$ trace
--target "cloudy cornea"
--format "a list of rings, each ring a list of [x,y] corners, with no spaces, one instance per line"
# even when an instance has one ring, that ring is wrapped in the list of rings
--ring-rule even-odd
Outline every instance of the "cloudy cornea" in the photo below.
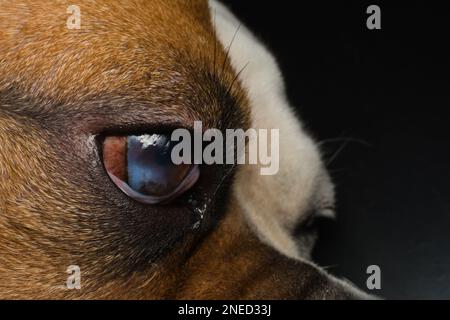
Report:
[[[148,147],[156,144],[158,140],[157,136],[153,135],[143,135],[138,137],[139,141],[142,145],[142,149],[144,149],[148,148]]]

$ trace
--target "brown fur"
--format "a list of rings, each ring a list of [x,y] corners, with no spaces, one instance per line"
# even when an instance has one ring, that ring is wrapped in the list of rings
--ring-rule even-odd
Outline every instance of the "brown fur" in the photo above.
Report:
[[[235,81],[236,75],[227,62],[225,50],[216,40],[206,0],[76,1],[81,8],[82,30],[68,30],[66,26],[68,1],[0,1],[0,289],[0,298],[82,298],[86,299],[219,298],[316,298],[349,297],[349,293],[312,265],[288,260],[259,242],[247,225],[239,208],[228,194],[231,178],[226,167],[207,168],[193,193],[199,194],[196,206],[207,205],[208,212],[199,229],[193,231],[192,226],[198,219],[195,209],[183,203],[150,207],[133,202],[112,185],[104,172],[95,137],[107,133],[127,133],[131,130],[148,131],[168,127],[191,127],[195,120],[202,120],[205,127],[232,128],[248,128],[249,114],[245,94]],[[68,265],[80,265],[82,274],[82,291],[64,289]]]

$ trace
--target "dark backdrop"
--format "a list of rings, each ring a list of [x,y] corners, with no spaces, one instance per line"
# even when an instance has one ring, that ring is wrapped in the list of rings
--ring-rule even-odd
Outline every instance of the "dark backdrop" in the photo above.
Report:
[[[446,46],[450,39],[450,11],[429,1],[392,1],[388,3],[356,1],[309,2],[303,1],[275,1],[227,0],[230,7],[276,54],[285,76],[290,98],[312,134],[321,142],[327,159],[335,159],[328,165],[338,189],[338,221],[321,224],[320,232],[321,236],[315,251],[315,260],[331,272],[349,279],[362,288],[366,287],[366,268],[370,265],[380,265],[382,273],[382,290],[374,293],[387,298],[450,298],[450,165],[449,90],[449,53]],[[382,11],[382,30],[371,31],[366,28],[366,10],[369,4],[378,4]]]

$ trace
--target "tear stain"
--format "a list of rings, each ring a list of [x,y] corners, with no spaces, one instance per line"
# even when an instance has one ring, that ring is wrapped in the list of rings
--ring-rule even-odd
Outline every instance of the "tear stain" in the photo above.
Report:
[[[196,230],[200,229],[205,221],[208,212],[211,208],[214,200],[219,192],[220,188],[229,177],[232,173],[236,165],[231,165],[226,171],[219,183],[215,187],[213,193],[204,191],[204,189],[199,187],[198,194],[200,195],[196,196],[193,194],[190,195],[187,202],[189,209],[193,212],[194,216],[194,222],[192,226],[192,230]]]
[[[209,209],[212,202],[212,199],[205,192],[201,192],[201,194],[200,199],[195,197],[194,195],[191,195],[188,200],[188,204],[190,209],[194,214],[194,223],[192,227],[192,230],[196,230],[200,229],[205,219],[207,212]]]

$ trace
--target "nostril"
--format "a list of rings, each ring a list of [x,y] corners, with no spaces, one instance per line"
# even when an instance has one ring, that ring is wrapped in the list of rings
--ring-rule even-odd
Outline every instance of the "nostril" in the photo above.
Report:
[[[310,259],[312,250],[315,246],[318,236],[323,224],[325,224],[333,220],[322,215],[319,215],[317,211],[312,211],[307,217],[307,218],[300,221],[294,230],[293,235],[296,240],[297,245],[300,255],[305,258]]]
[[[298,223],[298,225],[294,229],[294,236],[299,236],[315,232],[323,226],[329,225],[334,219],[334,211],[330,210],[331,214],[324,214],[322,211],[319,213],[315,211],[309,214],[307,218]]]
[[[336,221],[332,218],[334,217],[324,216],[317,216],[314,221],[314,228],[318,230],[320,230],[324,228],[325,227],[329,226],[335,222]]]
[[[314,214],[311,214],[304,223],[304,227],[309,228],[313,228],[317,220],[317,216],[314,212]]]
[[[309,230],[316,229],[320,228],[320,226],[325,224],[329,224],[332,220],[329,216],[321,215],[315,215],[311,217],[305,222],[305,228]]]

